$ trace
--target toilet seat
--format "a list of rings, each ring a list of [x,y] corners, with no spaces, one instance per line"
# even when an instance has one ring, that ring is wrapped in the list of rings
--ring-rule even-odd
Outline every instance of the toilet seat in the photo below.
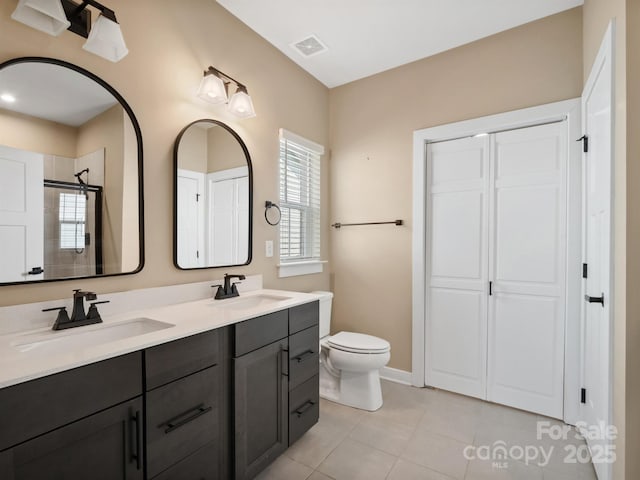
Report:
[[[383,354],[390,351],[390,344],[385,340],[374,336],[352,332],[340,332],[327,339],[327,344],[332,348],[346,352],[362,354]]]

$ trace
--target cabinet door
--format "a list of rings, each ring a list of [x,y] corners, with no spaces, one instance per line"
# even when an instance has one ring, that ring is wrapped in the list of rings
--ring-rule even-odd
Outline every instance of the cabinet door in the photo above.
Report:
[[[7,473],[10,480],[73,480],[82,479],[103,480],[143,480],[142,457],[142,402],[139,397],[56,430],[15,447],[0,454],[0,472]]]
[[[288,357],[288,340],[284,339],[261,348],[234,360],[235,426],[235,468],[236,480],[251,479],[282,453],[288,446],[288,382],[286,377]]]

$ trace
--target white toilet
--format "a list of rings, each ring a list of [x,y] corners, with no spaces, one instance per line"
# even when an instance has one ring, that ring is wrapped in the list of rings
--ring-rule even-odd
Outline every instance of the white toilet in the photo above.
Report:
[[[380,408],[383,403],[379,374],[379,370],[387,364],[390,358],[390,345],[387,341],[374,336],[350,332],[340,332],[330,337],[331,308],[333,293],[316,291],[312,293],[319,296],[320,308],[319,330],[320,334],[320,396],[334,402],[369,411],[374,411]]]

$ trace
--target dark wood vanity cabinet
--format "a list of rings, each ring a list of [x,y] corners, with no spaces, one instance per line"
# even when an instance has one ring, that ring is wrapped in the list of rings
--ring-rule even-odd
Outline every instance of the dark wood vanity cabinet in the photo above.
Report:
[[[201,480],[228,480],[229,476],[229,425],[229,398],[230,394],[228,328],[220,328],[145,350],[146,406],[146,439],[147,479]]]
[[[4,480],[27,480],[78,479],[83,478],[136,480],[144,478],[144,466],[142,384],[142,367],[141,352],[130,354],[74,369],[0,390],[0,477]]]
[[[318,312],[318,302],[309,304],[238,323],[234,327],[234,355],[233,364],[234,386],[234,410],[235,480],[252,479],[317,422],[319,409]]]

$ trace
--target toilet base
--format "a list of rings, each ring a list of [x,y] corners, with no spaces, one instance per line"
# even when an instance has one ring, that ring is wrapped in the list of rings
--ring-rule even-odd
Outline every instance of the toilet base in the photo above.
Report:
[[[320,396],[333,402],[360,409],[370,411],[375,411],[382,407],[383,403],[379,374],[379,370],[375,370],[364,372],[355,372],[341,371],[338,377],[329,372],[321,362],[320,369]]]

